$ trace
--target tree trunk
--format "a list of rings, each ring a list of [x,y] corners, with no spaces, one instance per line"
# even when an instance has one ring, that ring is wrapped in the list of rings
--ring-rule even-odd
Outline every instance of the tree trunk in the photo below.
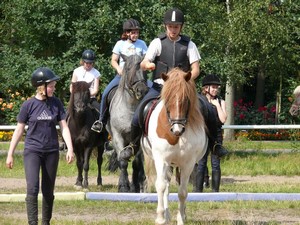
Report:
[[[225,100],[227,115],[228,115],[225,124],[228,125],[234,124],[234,102],[235,90],[233,84],[229,84],[227,81],[226,88],[226,93]],[[234,130],[232,129],[224,129],[224,140],[229,141],[234,140]]]
[[[235,91],[234,87],[233,82],[231,82],[227,81],[226,86],[225,104],[226,104],[227,119],[225,123],[227,125],[234,124],[234,101]],[[223,138],[227,141],[234,140],[234,130],[232,129],[224,129],[224,133]],[[230,12],[230,0],[226,0],[226,7],[227,13],[229,16]],[[226,49],[226,54],[229,54],[229,42],[228,45]],[[231,21],[229,19],[229,25],[231,25]]]
[[[262,65],[259,69],[257,77],[256,92],[255,101],[255,105],[254,103],[255,108],[259,108],[260,106],[264,106],[264,100],[265,82],[265,73]]]

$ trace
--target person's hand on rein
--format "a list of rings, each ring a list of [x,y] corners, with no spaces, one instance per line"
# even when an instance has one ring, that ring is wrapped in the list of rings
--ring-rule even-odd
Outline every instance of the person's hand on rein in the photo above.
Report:
[[[146,69],[149,70],[153,71],[153,69],[154,71],[156,67],[154,63],[147,63],[146,65]]]

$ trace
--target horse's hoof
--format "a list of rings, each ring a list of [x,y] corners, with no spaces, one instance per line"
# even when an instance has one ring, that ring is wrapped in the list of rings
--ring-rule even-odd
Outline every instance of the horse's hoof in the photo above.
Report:
[[[81,190],[84,192],[88,192],[89,190],[90,189],[86,187]]]
[[[120,187],[118,190],[118,192],[122,193],[126,193],[130,192],[130,188],[128,187]]]
[[[166,221],[167,220],[160,220],[156,219],[155,221],[155,225],[163,225],[167,224]]]
[[[82,190],[83,187],[80,185],[75,184],[74,187],[76,190]]]

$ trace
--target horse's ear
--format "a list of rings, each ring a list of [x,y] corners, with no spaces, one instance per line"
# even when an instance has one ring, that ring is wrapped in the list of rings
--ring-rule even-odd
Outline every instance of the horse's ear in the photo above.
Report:
[[[167,81],[169,77],[168,76],[167,74],[163,72],[162,74],[161,72],[161,78],[165,81]]]
[[[184,76],[184,77],[187,83],[191,78],[192,75],[190,70],[189,72],[187,72]]]
[[[128,58],[129,57],[121,53],[120,56],[124,59],[122,60],[127,61]]]

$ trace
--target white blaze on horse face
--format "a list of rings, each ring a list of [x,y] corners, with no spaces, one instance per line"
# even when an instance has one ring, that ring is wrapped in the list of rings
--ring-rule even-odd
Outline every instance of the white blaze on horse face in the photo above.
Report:
[[[178,137],[182,135],[184,133],[185,129],[185,124],[181,123],[182,119],[185,119],[186,115],[186,107],[184,102],[180,102],[178,94],[176,94],[176,103],[174,113],[175,111],[174,115],[170,115],[170,119],[172,123],[171,126],[170,130],[174,135]]]

